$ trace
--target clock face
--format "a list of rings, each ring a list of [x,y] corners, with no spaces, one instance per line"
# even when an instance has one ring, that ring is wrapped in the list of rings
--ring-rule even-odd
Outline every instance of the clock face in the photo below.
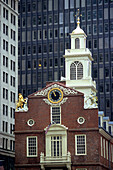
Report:
[[[63,94],[62,90],[61,90],[58,88],[55,88],[51,89],[48,93],[48,99],[50,102],[55,104],[60,102],[63,98]]]

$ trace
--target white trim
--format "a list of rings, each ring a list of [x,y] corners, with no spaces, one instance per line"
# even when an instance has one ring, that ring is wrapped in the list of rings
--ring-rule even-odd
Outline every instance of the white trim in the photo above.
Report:
[[[37,157],[37,145],[38,147],[37,140],[37,136],[27,136],[27,146],[26,144],[27,150],[27,157]],[[36,155],[29,155],[28,152],[28,139],[31,138],[35,138],[36,140]]]
[[[104,155],[104,159],[106,157],[105,148],[106,150],[105,145],[105,139],[103,139],[103,143]]]
[[[27,122],[28,126],[33,126],[35,123],[36,122],[32,119],[29,119]],[[28,122],[33,121],[33,123],[31,124]]]
[[[87,155],[86,140],[86,135],[84,134],[78,134],[76,135],[75,136],[75,155]],[[78,154],[77,151],[77,137],[79,136],[84,136],[85,138],[85,153],[83,154]]]
[[[101,135],[101,156],[103,156],[103,139]]]
[[[108,141],[106,139],[106,157],[108,161]]]
[[[79,124],[83,124],[85,121],[86,120],[82,117],[79,117],[77,120],[77,121]],[[81,121],[80,123],[80,119],[83,119],[82,123]]]

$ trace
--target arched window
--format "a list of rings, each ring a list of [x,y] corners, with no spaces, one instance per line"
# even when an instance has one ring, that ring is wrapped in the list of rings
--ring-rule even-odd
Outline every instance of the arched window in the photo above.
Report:
[[[77,61],[75,61],[75,62],[71,64],[70,69],[70,79],[73,80],[78,80],[83,78],[83,66],[81,62]]]
[[[75,49],[79,49],[80,47],[80,42],[79,38],[76,38],[75,41]]]

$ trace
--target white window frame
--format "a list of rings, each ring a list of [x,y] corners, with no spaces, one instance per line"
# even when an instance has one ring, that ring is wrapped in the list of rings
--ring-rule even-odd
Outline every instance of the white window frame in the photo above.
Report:
[[[53,108],[57,107],[60,108],[60,114],[59,119],[60,117],[60,123],[58,123],[54,122],[57,124],[61,124],[61,106],[51,106],[51,122],[53,122],[54,121],[52,117],[52,108]]]
[[[67,156],[67,130],[68,128],[63,125],[57,124],[52,125],[49,129],[49,130],[46,134],[46,156],[50,161],[50,158],[52,158],[52,160],[55,159],[56,161],[56,157],[51,157],[51,141],[51,137],[54,136],[62,136],[62,157]]]
[[[37,142],[37,136],[27,136],[27,157],[37,157],[37,145],[38,147]],[[29,139],[31,138],[35,138],[36,140],[36,147],[35,145],[36,150],[36,154],[32,155],[29,155],[28,145],[29,143]]]
[[[75,136],[75,155],[87,155],[86,140],[86,135],[84,134],[78,134],[76,135]],[[77,137],[79,136],[84,136],[85,138],[85,153],[80,153],[82,154],[77,153]]]

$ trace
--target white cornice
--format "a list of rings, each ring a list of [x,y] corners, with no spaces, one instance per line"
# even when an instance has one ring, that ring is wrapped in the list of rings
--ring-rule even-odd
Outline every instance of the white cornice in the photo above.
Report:
[[[110,140],[112,139],[112,136],[106,132],[103,128],[99,128],[99,133],[107,139]]]

